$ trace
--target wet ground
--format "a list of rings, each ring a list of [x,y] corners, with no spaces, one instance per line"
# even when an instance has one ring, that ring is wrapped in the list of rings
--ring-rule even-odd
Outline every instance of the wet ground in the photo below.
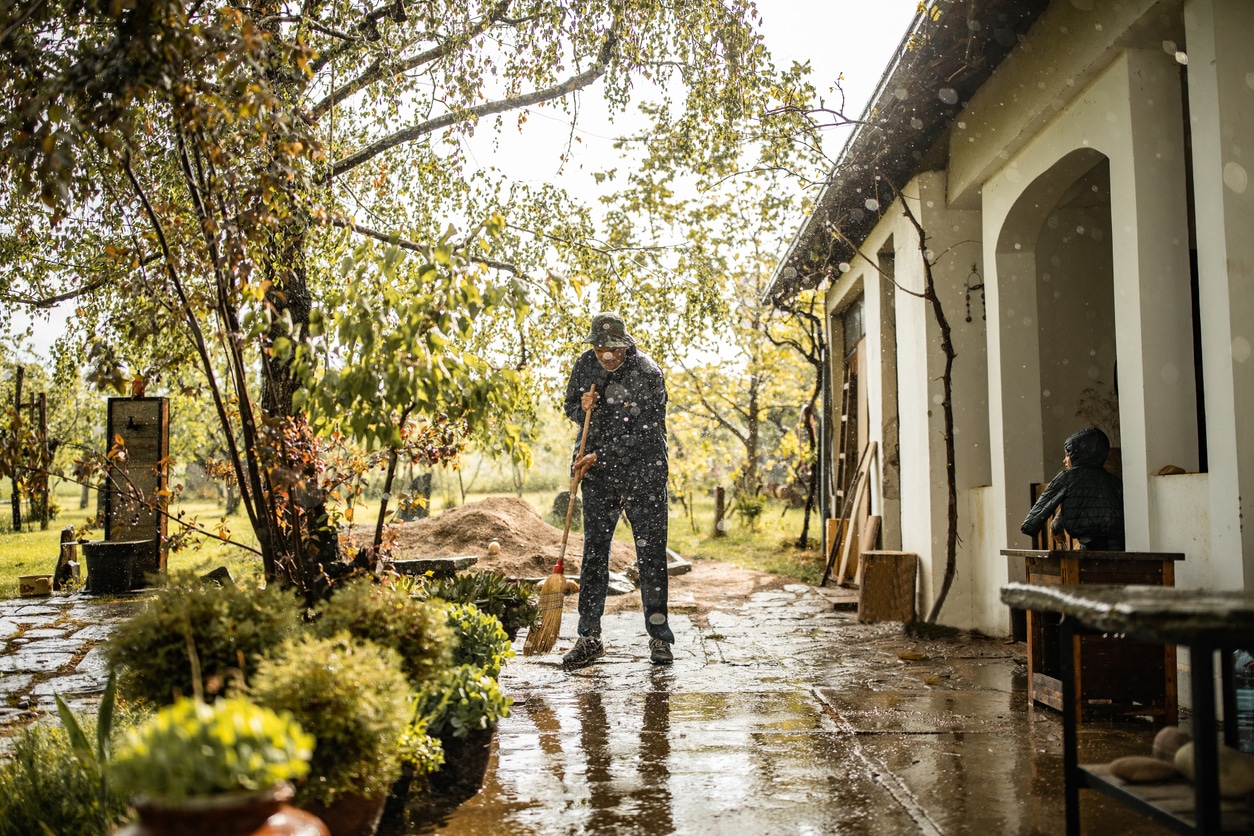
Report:
[[[604,622],[608,655],[590,668],[570,674],[560,670],[560,655],[573,641],[575,617],[568,612],[554,653],[509,661],[501,682],[516,703],[497,731],[485,788],[459,805],[417,806],[387,834],[538,834],[980,834],[1055,834],[1063,832],[1060,716],[1049,709],[1027,707],[1022,646],[977,637],[927,641],[905,638],[898,624],[861,625],[809,586],[795,584],[694,601],[678,579],[672,588],[676,662],[667,668],[650,665],[637,596],[617,600]],[[52,694],[61,693],[81,710],[92,710],[106,677],[96,644],[138,604],[133,600],[104,602],[78,596],[0,602],[0,736],[55,710]],[[1149,726],[1090,724],[1083,731],[1081,760],[1090,762],[1149,752],[1153,731]],[[1085,833],[1107,835],[1165,833],[1102,797],[1086,791],[1082,803]]]
[[[573,642],[575,617],[568,612],[554,654],[510,660],[501,683],[516,700],[511,717],[500,724],[482,793],[450,810],[421,809],[401,832],[416,834],[768,834],[1055,834],[1063,832],[1060,715],[1027,706],[1023,646],[979,638],[921,641],[905,638],[899,624],[863,625],[805,585],[788,585],[692,615],[674,614],[676,661],[670,668],[650,665],[639,611],[614,612],[604,623],[608,655],[592,667],[569,675],[559,668],[560,654]],[[1080,751],[1084,763],[1151,751],[1153,731],[1148,725],[1087,726]],[[1108,836],[1167,832],[1088,791],[1083,800],[1084,832]]]

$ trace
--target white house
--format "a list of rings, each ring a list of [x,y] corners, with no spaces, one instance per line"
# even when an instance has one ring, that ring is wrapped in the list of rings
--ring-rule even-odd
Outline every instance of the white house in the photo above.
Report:
[[[957,575],[939,621],[992,634],[1009,634],[1010,617],[997,592],[1009,575],[1001,549],[1030,547],[1018,528],[1030,505],[1029,485],[1046,481],[1061,468],[1063,439],[1086,424],[1104,428],[1121,454],[1128,550],[1184,552],[1175,583],[1182,588],[1254,589],[1254,46],[1254,3],[1247,0],[935,0],[919,15],[834,170],[815,211],[795,236],[772,281],[771,296],[786,297],[802,286],[825,287],[830,339],[829,427],[837,427],[845,370],[854,371],[855,450],[877,441],[867,512],[881,517],[881,547],[920,555],[919,609],[926,614],[944,576],[948,502],[941,400],[942,356],[937,322],[923,299],[924,254],[901,200],[920,222],[956,353],[952,374],[959,527]],[[832,494],[825,511],[839,513]]]

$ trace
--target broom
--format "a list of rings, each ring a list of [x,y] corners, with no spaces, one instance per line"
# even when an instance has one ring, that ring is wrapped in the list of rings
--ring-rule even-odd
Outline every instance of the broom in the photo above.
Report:
[[[554,646],[560,629],[564,596],[567,584],[564,574],[564,560],[579,481],[578,476],[572,475],[568,504],[559,558],[551,573],[541,586],[538,595],[539,624],[529,631],[523,650],[524,656],[546,653]],[[577,460],[583,457],[590,425],[591,409],[585,415]],[[595,384],[589,390],[595,393]]]

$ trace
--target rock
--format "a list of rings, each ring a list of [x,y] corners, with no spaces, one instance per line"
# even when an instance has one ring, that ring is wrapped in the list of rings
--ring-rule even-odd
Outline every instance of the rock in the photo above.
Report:
[[[1221,797],[1239,799],[1254,791],[1254,755],[1245,754],[1222,744],[1219,748],[1219,792]],[[1190,742],[1182,745],[1175,755],[1174,762],[1176,769],[1190,781],[1194,780],[1194,744]]]
[[[1109,768],[1112,775],[1129,783],[1149,783],[1165,781],[1178,777],[1179,773],[1173,764],[1155,757],[1139,756],[1128,756],[1116,760],[1110,763]]]
[[[1152,752],[1154,757],[1169,762],[1173,762],[1177,751],[1185,744],[1191,742],[1191,735],[1181,730],[1176,726],[1166,726],[1158,732],[1154,740]]]

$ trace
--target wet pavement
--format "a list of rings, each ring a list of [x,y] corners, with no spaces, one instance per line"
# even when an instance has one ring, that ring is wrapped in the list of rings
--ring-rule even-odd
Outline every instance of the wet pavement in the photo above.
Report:
[[[1057,712],[1027,706],[1023,646],[974,636],[922,641],[905,637],[899,624],[862,625],[809,586],[795,584],[722,601],[706,611],[673,596],[672,625],[677,637],[673,666],[652,666],[639,609],[607,613],[604,623],[607,657],[575,674],[560,670],[560,657],[573,641],[576,617],[568,612],[554,653],[510,660],[502,673],[502,687],[516,700],[511,715],[498,727],[484,790],[458,806],[413,806],[408,820],[384,834],[641,834],[1054,834],[1063,832],[1061,722]],[[0,601],[0,738],[41,715],[55,715],[54,692],[85,712],[97,704],[106,674],[96,645],[139,604],[135,599],[105,601],[75,596]],[[1088,724],[1081,735],[1082,762],[1149,752],[1154,730],[1147,725]],[[1084,832],[1109,836],[1166,832],[1092,792],[1082,800]]]
[[[576,618],[568,611],[554,654],[510,660],[501,683],[516,701],[510,717],[499,726],[484,791],[451,810],[419,810],[432,821],[413,821],[399,832],[415,834],[731,834],[1055,834],[1063,832],[1061,719],[1055,711],[1027,708],[1023,646],[982,638],[924,641],[905,638],[900,624],[861,625],[808,586],[798,584],[753,595],[698,615],[673,614],[676,662],[670,667],[651,666],[639,611],[613,613],[603,623],[608,655],[592,667],[568,675],[559,668],[560,654],[572,644]],[[1089,761],[1151,751],[1153,731],[1148,725],[1089,725],[1083,734],[1081,758]],[[1167,832],[1088,791],[1082,802],[1084,832],[1108,836]]]

